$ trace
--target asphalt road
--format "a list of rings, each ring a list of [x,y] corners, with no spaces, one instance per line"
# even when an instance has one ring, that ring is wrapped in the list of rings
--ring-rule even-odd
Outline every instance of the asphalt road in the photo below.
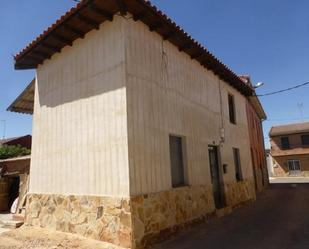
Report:
[[[207,223],[202,224],[172,240],[154,246],[155,249],[254,249],[309,249],[309,184],[272,184],[269,189],[259,196],[257,202],[241,208],[235,211],[230,215],[220,218],[213,219]]]

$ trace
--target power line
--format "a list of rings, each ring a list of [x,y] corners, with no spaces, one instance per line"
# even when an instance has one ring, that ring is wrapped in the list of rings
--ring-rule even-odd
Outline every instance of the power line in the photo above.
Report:
[[[277,91],[271,92],[269,93],[256,95],[256,96],[261,97],[268,96],[276,94],[281,93],[292,90],[308,85],[309,85],[309,82],[305,82],[305,83],[300,84],[289,88]]]
[[[267,121],[271,122],[276,121],[295,121],[300,120],[309,119],[309,117],[304,117],[300,118],[282,118],[268,119],[264,120],[264,122]]]

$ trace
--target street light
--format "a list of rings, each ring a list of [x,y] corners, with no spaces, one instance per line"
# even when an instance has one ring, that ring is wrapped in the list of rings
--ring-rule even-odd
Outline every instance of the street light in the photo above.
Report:
[[[265,84],[263,82],[259,82],[252,88],[256,89],[263,86]]]

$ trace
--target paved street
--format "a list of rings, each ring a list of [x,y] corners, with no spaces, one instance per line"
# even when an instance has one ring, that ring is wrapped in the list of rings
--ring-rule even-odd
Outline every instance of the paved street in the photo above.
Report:
[[[259,197],[257,202],[237,210],[231,215],[218,219],[214,219],[207,223],[199,226],[177,238],[156,246],[155,249],[247,249],[309,249],[309,184],[274,184]]]

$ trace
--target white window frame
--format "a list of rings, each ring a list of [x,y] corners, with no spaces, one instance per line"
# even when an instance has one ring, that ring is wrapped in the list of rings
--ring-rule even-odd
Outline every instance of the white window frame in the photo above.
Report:
[[[288,160],[287,163],[289,171],[301,171],[301,167],[300,160],[292,159],[290,160]],[[298,163],[298,167],[294,164],[297,162]],[[292,163],[292,167],[290,167],[290,163]],[[297,167],[298,169],[295,168]],[[292,168],[294,169],[291,169]]]

